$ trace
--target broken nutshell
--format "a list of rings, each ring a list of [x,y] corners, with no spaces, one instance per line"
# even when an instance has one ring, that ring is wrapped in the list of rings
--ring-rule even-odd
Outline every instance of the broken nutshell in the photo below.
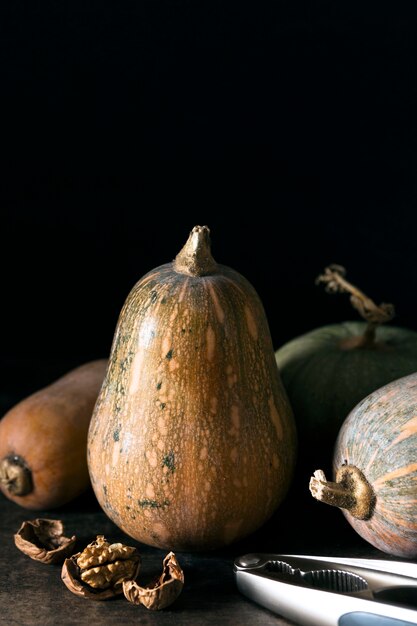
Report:
[[[68,537],[64,536],[64,526],[62,521],[40,518],[33,520],[24,521],[14,537],[16,547],[31,558],[37,561],[49,564],[61,563],[73,550],[76,540],[76,536]]]
[[[127,600],[135,604],[142,604],[147,608],[153,610],[160,610],[165,608],[174,602],[181,593],[184,583],[184,575],[174,553],[170,552],[163,560],[163,570],[161,576],[145,587],[141,587],[133,580],[126,580],[123,584],[123,592]]]
[[[110,544],[102,535],[98,535],[95,540],[86,547],[83,551],[73,555],[64,562],[61,575],[62,580],[69,590],[80,597],[96,600],[104,600],[122,593],[122,583],[126,580],[135,579],[138,574],[141,563],[141,558],[136,548],[117,543]]]

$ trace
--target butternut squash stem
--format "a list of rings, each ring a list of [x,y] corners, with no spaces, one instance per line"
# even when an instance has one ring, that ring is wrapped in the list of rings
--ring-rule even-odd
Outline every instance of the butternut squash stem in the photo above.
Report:
[[[173,262],[173,267],[176,272],[185,274],[191,276],[203,276],[213,274],[217,271],[217,264],[211,255],[210,236],[210,232],[208,226],[195,226],[192,230],[186,243]]]
[[[395,310],[394,305],[387,303],[383,303],[376,305],[374,301],[364,294],[361,290],[345,279],[346,270],[342,266],[333,264],[325,268],[324,273],[318,276],[316,280],[316,284],[324,283],[326,291],[330,293],[350,293],[350,301],[352,305],[368,323],[364,333],[357,342],[347,347],[373,347],[375,344],[376,331],[379,325],[390,321],[395,315]]]
[[[324,472],[320,470],[315,471],[313,476],[310,480],[309,488],[313,497],[322,502],[346,510],[354,517],[361,520],[368,520],[372,516],[376,501],[376,497],[372,487],[361,470],[355,466],[351,465],[343,465],[337,470],[335,482],[327,481]]]
[[[23,496],[33,491],[33,484],[31,471],[26,465],[23,459],[16,455],[4,457],[0,462],[0,484],[11,494],[17,496]]]

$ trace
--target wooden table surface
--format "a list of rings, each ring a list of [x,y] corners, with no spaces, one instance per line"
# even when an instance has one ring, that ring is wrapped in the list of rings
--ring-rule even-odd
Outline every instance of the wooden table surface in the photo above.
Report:
[[[118,541],[137,546],[142,556],[142,567],[139,581],[144,584],[161,573],[161,563],[167,552],[139,544],[125,535],[104,515],[91,490],[59,510],[34,512],[23,509],[0,495],[0,623],[9,626],[43,625],[48,626],[84,625],[101,626],[120,624],[128,626],[132,624],[170,626],[239,625],[262,626],[289,624],[290,622],[250,601],[239,593],[234,582],[233,562],[236,557],[249,552],[265,552],[356,556],[382,558],[387,557],[361,539],[347,523],[340,511],[316,502],[310,495],[308,489],[309,474],[297,486],[293,486],[285,501],[270,520],[255,533],[238,543],[218,551],[199,553],[176,553],[184,572],[185,582],[182,594],[173,605],[164,611],[154,612],[127,602],[123,596],[106,601],[97,602],[76,597],[63,584],[60,577],[61,567],[41,564],[22,554],[14,545],[13,536],[23,521],[43,517],[63,520],[68,535],[75,534],[78,539],[76,550],[82,549],[100,533],[111,541]],[[35,361],[8,360],[0,363],[0,373],[3,383],[0,393],[0,416],[17,401],[53,380],[76,364]]]
[[[60,578],[61,567],[41,564],[22,554],[14,545],[13,536],[24,520],[44,517],[63,520],[68,534],[77,534],[77,549],[81,549],[101,533],[108,539],[138,546],[142,556],[141,582],[145,583],[160,573],[164,551],[139,544],[122,533],[102,512],[91,491],[77,500],[55,511],[31,512],[19,507],[0,495],[0,624],[23,626],[35,624],[54,625],[90,624],[105,625],[117,624],[170,625],[242,625],[261,626],[288,624],[289,622],[248,600],[237,591],[233,575],[233,560],[237,556],[254,551],[376,557],[383,558],[383,554],[369,546],[354,533],[339,511],[309,500],[289,496],[271,520],[254,534],[238,543],[221,550],[201,553],[176,553],[186,577],[182,594],[170,608],[156,613],[129,603],[123,597],[97,602],[76,597],[65,587]]]

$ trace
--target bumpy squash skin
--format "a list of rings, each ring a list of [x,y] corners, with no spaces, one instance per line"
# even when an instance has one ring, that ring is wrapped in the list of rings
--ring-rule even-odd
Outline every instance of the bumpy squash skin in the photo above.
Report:
[[[107,360],[98,360],[84,365],[73,370],[52,384],[37,392],[20,402],[7,413],[0,422],[0,459],[17,455],[24,460],[31,473],[33,489],[30,493],[22,496],[13,495],[0,482],[0,488],[5,496],[25,508],[35,510],[55,508],[68,502],[86,490],[90,484],[86,458],[86,451],[88,427],[96,400],[104,377],[107,365]]]
[[[299,461],[306,466],[310,463],[308,471],[323,462],[323,452],[328,451],[328,471],[330,467],[332,451],[341,425],[351,410],[370,393],[394,380],[417,371],[417,332],[394,326],[380,326],[377,331],[377,343],[375,347],[364,347],[347,350],[342,348],[340,344],[363,335],[367,322],[346,322],[326,326],[316,329],[287,343],[276,352],[276,360],[295,416],[300,446]]]
[[[361,537],[377,548],[393,555],[408,558],[417,558],[417,373],[391,383],[373,393],[366,398],[350,413],[341,430],[336,445],[334,459],[334,471],[345,463],[359,467],[372,487],[376,498],[372,516],[367,520],[355,519],[349,512],[342,509],[349,522]]]
[[[276,367],[270,335],[263,308],[253,288],[240,274],[220,264],[214,275],[195,277],[176,272],[170,262],[150,272],[134,286],[122,310],[114,339],[109,367],[90,426],[88,456],[93,487],[100,504],[111,519],[129,535],[146,544],[178,550],[210,549],[227,544],[255,530],[272,514],[286,493],[294,464],[296,439],[292,413]]]

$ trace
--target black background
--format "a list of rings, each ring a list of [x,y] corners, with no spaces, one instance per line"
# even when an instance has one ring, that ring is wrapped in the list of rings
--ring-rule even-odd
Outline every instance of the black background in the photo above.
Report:
[[[396,303],[397,324],[417,329],[416,276],[416,14],[411,3],[345,3],[325,1],[257,2],[138,0],[134,2],[75,1],[65,2],[4,3],[1,7],[1,213],[2,373],[4,393],[22,394],[47,381],[47,374],[34,375],[34,363],[60,363],[65,367],[108,354],[119,311],[131,287],[148,270],[174,258],[194,224],[206,224],[211,228],[214,258],[237,269],[252,282],[264,303],[275,347],[312,327],[355,317],[345,296],[329,296],[313,284],[316,276],[330,261],[346,265],[349,278],[377,300]],[[14,380],[15,364],[30,363],[27,380]]]

